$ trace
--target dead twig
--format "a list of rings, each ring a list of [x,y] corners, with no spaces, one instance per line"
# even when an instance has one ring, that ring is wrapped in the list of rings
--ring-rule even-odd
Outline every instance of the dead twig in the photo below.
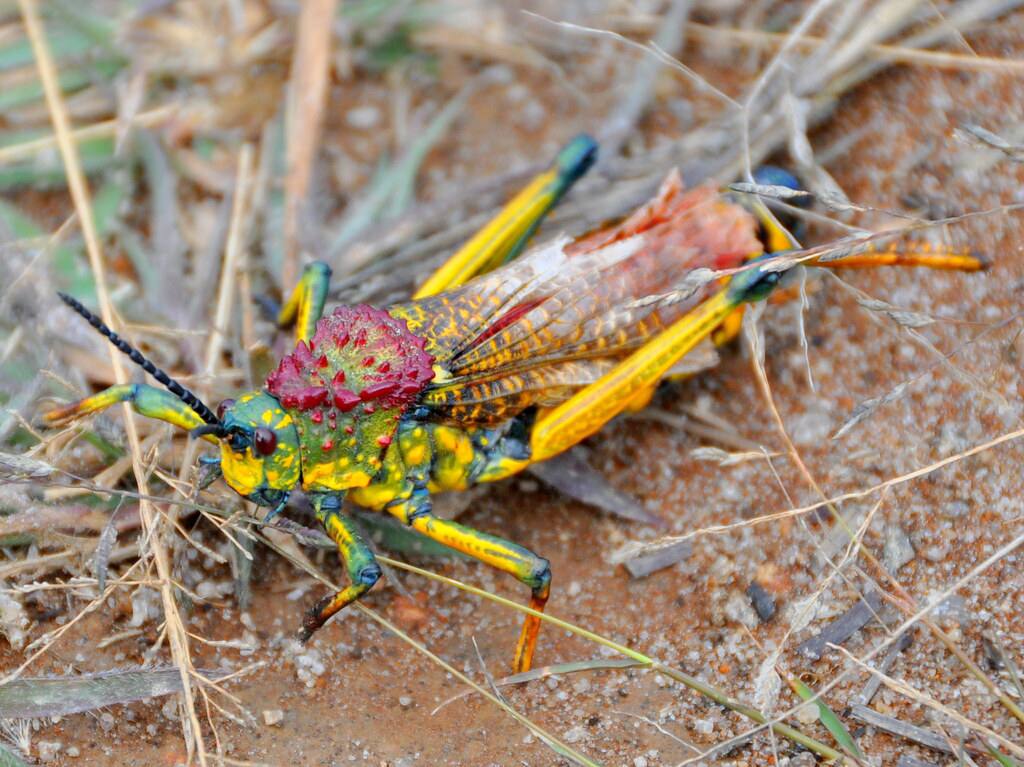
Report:
[[[301,5],[298,26],[298,35],[293,51],[292,70],[287,113],[287,173],[285,181],[286,199],[283,225],[285,250],[281,276],[281,283],[287,291],[298,279],[300,250],[299,233],[316,154],[318,150],[329,77],[331,44],[337,0],[309,0]]]
[[[95,227],[89,190],[72,135],[70,123],[58,82],[58,78],[35,0],[19,0],[21,12],[36,61],[61,154],[67,173],[68,184],[85,240],[103,320],[112,326],[116,326],[106,285],[105,269],[98,234]],[[172,657],[181,677],[182,693],[187,718],[183,717],[186,739],[195,745],[200,764],[206,767],[206,752],[201,729],[194,708],[190,683],[191,662],[188,644],[177,608],[171,582],[170,564],[154,509],[146,500],[140,503],[140,516],[161,583],[160,588],[171,644]],[[140,491],[148,495],[147,477],[142,460],[141,447],[129,404],[125,403],[123,409],[126,430],[131,448],[133,468]],[[109,352],[117,383],[124,383],[128,380],[119,351],[111,346]]]

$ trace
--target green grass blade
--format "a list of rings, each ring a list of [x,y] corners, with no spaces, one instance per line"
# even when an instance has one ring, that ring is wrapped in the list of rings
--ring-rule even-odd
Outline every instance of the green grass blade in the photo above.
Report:
[[[85,35],[72,30],[59,28],[50,30],[47,35],[48,42],[58,58],[79,58],[87,54],[93,48],[94,42]],[[23,38],[0,49],[0,72],[34,65],[34,58],[31,45],[27,38]]]
[[[122,68],[122,61],[108,59],[75,68],[63,69],[58,76],[58,82],[61,89],[65,94],[73,93],[86,87],[95,81],[110,82],[118,70]],[[43,91],[41,83],[36,79],[16,86],[0,89],[0,111],[8,112],[24,106],[43,101]]]
[[[67,246],[58,246],[52,253],[52,264],[59,287],[79,300],[88,301],[95,301],[95,286],[91,276],[81,259],[76,256],[75,250]],[[18,239],[40,238],[44,236],[43,230],[31,218],[9,202],[0,199],[0,224]]]
[[[1020,767],[1020,764],[1015,760],[1009,756],[1004,754],[995,747],[986,743],[985,748],[994,759],[1003,767]]]
[[[461,112],[469,96],[469,90],[463,87],[434,117],[426,128],[405,150],[386,171],[375,176],[366,193],[360,195],[360,202],[351,211],[347,212],[338,231],[334,236],[328,252],[336,256],[362,234],[386,210],[391,213],[404,210],[412,199],[415,180],[426,155],[444,135]]]
[[[70,27],[70,32],[86,40],[92,46],[100,46],[107,54],[121,59],[125,59],[123,47],[119,47],[117,39],[119,24],[111,15],[98,12],[93,12],[89,4],[75,3],[68,0],[50,0],[50,9],[57,12],[52,14],[55,21],[59,21]],[[61,56],[71,55],[67,50],[54,47],[53,51]]]
[[[120,213],[127,194],[125,185],[115,180],[110,180],[103,184],[96,193],[93,199],[93,216],[96,228],[101,236],[109,235],[120,223]]]
[[[4,744],[0,742],[0,767],[28,767],[28,765],[15,751]]]
[[[29,162],[0,166],[0,191],[6,191],[28,186],[39,188],[54,187],[65,187],[66,181],[63,165],[56,160],[51,163]],[[79,149],[84,171],[90,175],[110,169],[114,162],[114,141],[108,137],[81,142]],[[4,143],[5,139],[0,141],[0,145]]]
[[[839,718],[825,702],[808,686],[800,680],[780,671],[780,673],[797,695],[804,701],[813,702],[817,706],[820,720],[838,744],[847,752],[858,759],[863,759],[863,755],[852,736]]]

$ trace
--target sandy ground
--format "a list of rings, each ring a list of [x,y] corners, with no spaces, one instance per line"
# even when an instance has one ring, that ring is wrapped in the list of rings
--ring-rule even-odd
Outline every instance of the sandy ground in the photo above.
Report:
[[[779,410],[811,473],[829,496],[865,488],[976,446],[1020,426],[1019,319],[985,330],[1017,312],[1024,271],[1022,216],[1014,213],[975,218],[925,235],[972,247],[992,260],[988,272],[972,275],[890,270],[842,275],[851,285],[884,302],[937,319],[911,333],[880,312],[867,310],[833,279],[813,279],[804,319],[810,349],[800,346],[799,302],[768,306],[763,320],[769,381]],[[816,689],[845,674],[826,698],[841,714],[868,678],[834,650],[813,661],[794,649],[855,603],[866,582],[853,568],[831,581],[802,626],[797,616],[831,571],[818,552],[842,557],[844,539],[816,514],[697,536],[689,556],[670,568],[635,581],[608,557],[628,541],[655,538],[661,531],[607,516],[561,497],[529,478],[515,478],[485,492],[460,520],[520,542],[550,559],[555,581],[549,611],[692,673],[747,701],[757,700],[762,663],[785,640],[780,663]],[[227,685],[259,723],[242,727],[219,716],[205,739],[238,763],[285,765],[541,765],[562,763],[546,746],[491,704],[473,695],[434,710],[465,687],[360,614],[347,612],[302,648],[292,638],[302,613],[325,589],[266,550],[256,552],[252,606],[241,613],[232,595],[230,571],[194,551],[179,567],[186,584],[211,597],[187,616],[190,630],[206,638],[241,641],[243,650],[193,645],[198,669],[236,669],[258,661],[260,668]],[[939,217],[1020,202],[1024,167],[957,139],[953,129],[970,122],[1019,139],[1024,117],[1024,87],[1018,75],[897,67],[858,90],[811,140],[823,164],[853,201],[869,207]],[[605,765],[673,765],[747,730],[750,723],[652,671],[590,671],[503,689],[509,703]],[[875,553],[909,539],[914,557],[898,571],[899,582],[923,605],[1024,530],[1020,503],[1024,446],[1014,441],[890,489],[876,511],[864,540]],[[720,467],[690,455],[707,441],[647,417],[622,418],[587,443],[592,464],[680,534],[714,525],[727,525],[817,500],[787,456]],[[506,674],[520,620],[514,612],[411,574],[391,572],[365,601],[465,673],[483,680],[474,640],[490,674]],[[121,706],[41,725],[33,740],[61,742],[54,765],[175,765],[185,760],[177,709],[165,700]],[[981,637],[996,637],[1024,663],[1024,568],[1017,550],[959,588],[934,615],[970,657],[989,670]],[[745,349],[727,348],[717,369],[660,392],[653,406],[681,418],[694,405],[727,423],[739,436],[777,452],[785,449],[757,386]],[[927,631],[919,629],[888,673],[1020,744],[1024,731]],[[92,671],[136,665],[158,634],[158,620],[147,620],[141,633],[99,649],[96,642],[127,627],[134,608],[125,594],[83,622],[34,672]],[[702,762],[723,765],[812,764],[811,755],[763,734]],[[845,718],[872,764],[895,765],[902,755],[943,766],[952,759]],[[960,730],[919,703],[883,688],[871,702],[876,711],[959,738]],[[547,626],[541,631],[538,665],[609,656],[599,648]],[[967,39],[977,54],[1010,57],[1024,55],[1023,15]],[[451,576],[513,598],[526,597],[519,585],[475,563],[416,560]],[[902,619],[889,607],[844,645],[859,658],[889,636]],[[837,440],[829,439],[858,405],[909,381],[906,393]],[[534,155],[524,133],[495,131],[499,144],[466,141],[480,155]],[[75,605],[54,596],[35,608],[40,631],[67,619]],[[775,600],[776,616],[765,622],[755,614],[746,590],[755,581]],[[880,498],[877,494],[841,507],[855,527]],[[821,741],[832,742],[822,725],[803,716],[790,720]],[[228,544],[200,525],[194,537],[226,553]],[[765,701],[777,713],[796,704],[788,690]],[[0,667],[10,668],[22,658],[0,642]],[[342,577],[334,555],[314,555],[327,572]],[[549,87],[537,82],[528,98],[554,103]],[[647,120],[659,130],[675,119],[658,108]],[[818,242],[841,233],[820,224],[807,237]],[[280,710],[281,721],[265,725],[264,713]],[[478,136],[492,130],[483,108]],[[953,372],[927,344],[952,357]],[[873,226],[894,221],[876,214]]]

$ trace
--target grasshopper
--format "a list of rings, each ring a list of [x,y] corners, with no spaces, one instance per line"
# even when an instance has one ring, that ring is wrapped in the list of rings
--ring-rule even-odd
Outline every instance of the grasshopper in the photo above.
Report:
[[[348,586],[318,602],[306,615],[299,635],[304,641],[340,610],[369,591],[382,571],[353,520],[343,513],[343,501],[386,512],[426,536],[514,576],[531,590],[530,607],[542,612],[551,592],[549,561],[516,543],[433,515],[430,494],[499,480],[558,454],[590,436],[626,409],[643,407],[660,381],[696,346],[713,335],[721,343],[736,332],[736,317],[745,304],[766,298],[780,281],[780,271],[749,268],[681,290],[697,270],[735,270],[766,255],[800,247],[757,198],[743,203],[708,186],[685,190],[677,173],[670,174],[654,199],[621,221],[573,240],[563,237],[518,256],[545,215],[594,161],[597,145],[585,135],[567,144],[551,167],[538,176],[422,286],[412,300],[387,306],[341,306],[324,314],[331,272],[324,262],[310,263],[277,317],[279,327],[294,326],[296,346],[267,378],[263,388],[220,403],[215,412],[136,350],[75,299],[62,295],[64,301],[166,388],[137,384],[115,386],[46,414],[50,424],[60,424],[125,401],[139,414],[171,423],[219,447],[219,470],[229,487],[268,511],[266,522],[285,509],[291,492],[300,487],[312,504],[317,519],[338,548],[348,574]],[[982,266],[972,255],[933,255],[901,260],[877,254],[855,265],[895,262],[971,271]],[[516,647],[512,669],[520,673],[531,667],[541,619],[527,615]]]

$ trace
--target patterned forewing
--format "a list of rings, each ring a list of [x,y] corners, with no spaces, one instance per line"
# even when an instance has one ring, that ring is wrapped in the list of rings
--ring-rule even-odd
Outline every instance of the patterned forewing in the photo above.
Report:
[[[670,325],[714,289],[713,283],[664,301],[657,297],[680,288],[695,268],[731,268],[761,250],[752,216],[707,187],[685,191],[675,172],[664,182],[656,198],[618,225],[569,242],[563,240],[537,249],[517,261],[453,292],[389,308],[390,313],[405,318],[414,332],[427,338],[427,347],[448,375],[434,380],[420,398],[441,419],[462,423],[493,424],[534,405],[551,406],[565,400],[580,388],[594,381],[619,360]]]

